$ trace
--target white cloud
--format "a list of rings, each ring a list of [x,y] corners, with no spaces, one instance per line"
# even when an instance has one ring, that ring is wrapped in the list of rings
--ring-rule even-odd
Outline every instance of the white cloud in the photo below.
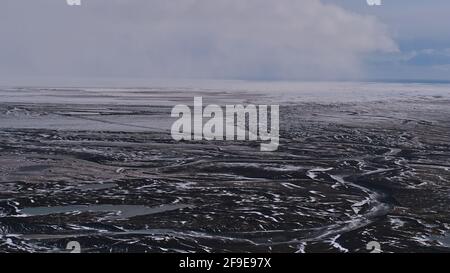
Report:
[[[357,77],[364,71],[363,57],[368,53],[397,51],[397,46],[389,35],[385,26],[373,17],[359,15],[330,4],[324,4],[317,0],[130,0],[84,0],[82,7],[67,7],[64,2],[60,5],[51,0],[30,1],[6,0],[7,4],[0,9],[0,36],[3,41],[0,45],[0,72],[6,74],[34,76],[38,75],[76,77],[88,76],[111,77],[184,77],[277,79],[290,78],[301,79],[308,78],[321,79]]]

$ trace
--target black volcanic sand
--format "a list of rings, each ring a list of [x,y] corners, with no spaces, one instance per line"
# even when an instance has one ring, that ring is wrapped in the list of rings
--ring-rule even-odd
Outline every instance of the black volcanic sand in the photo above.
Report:
[[[259,142],[174,142],[167,132],[131,132],[18,129],[1,129],[0,134],[0,252],[64,252],[68,241],[78,241],[85,252],[367,252],[366,243],[377,240],[384,252],[450,252],[450,100],[425,98],[407,101],[377,102],[350,104],[324,104],[306,103],[281,107],[281,146],[276,153],[259,152]],[[52,105],[42,106],[2,104],[0,110],[3,114],[14,109],[25,109],[38,115],[51,109]],[[159,107],[158,111],[169,115],[171,107]],[[128,107],[127,115],[133,119],[133,107]]]

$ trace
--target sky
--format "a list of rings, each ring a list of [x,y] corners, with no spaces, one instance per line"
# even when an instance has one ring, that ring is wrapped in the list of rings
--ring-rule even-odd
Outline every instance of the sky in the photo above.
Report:
[[[136,0],[82,0],[82,6],[68,6],[65,0],[2,0],[0,12],[0,84],[23,84],[35,81],[59,82],[73,80],[81,83],[103,79],[171,79],[178,78],[267,80],[450,80],[450,0],[383,0],[382,6],[368,6],[365,0]]]

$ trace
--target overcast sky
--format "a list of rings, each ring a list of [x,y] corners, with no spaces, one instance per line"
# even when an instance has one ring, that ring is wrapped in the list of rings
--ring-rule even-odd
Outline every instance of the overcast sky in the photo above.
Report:
[[[82,7],[69,7],[64,0],[2,0],[0,11],[0,82],[22,84],[35,79],[57,79],[134,78],[196,78],[270,80],[295,79],[306,80],[363,79],[419,79],[450,80],[450,0],[384,0],[381,7],[369,7],[364,0],[125,0],[82,0]]]

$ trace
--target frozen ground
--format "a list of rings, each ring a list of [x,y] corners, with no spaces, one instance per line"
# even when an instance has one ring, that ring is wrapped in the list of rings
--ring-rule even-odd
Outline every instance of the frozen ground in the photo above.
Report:
[[[170,87],[136,88],[0,88],[0,251],[53,252],[63,251],[69,241],[78,241],[85,252],[184,252],[197,251],[220,252],[230,251],[263,252],[367,252],[366,243],[377,240],[385,252],[450,252],[450,85],[350,83],[281,83],[211,82]],[[194,96],[203,96],[205,103],[229,104],[242,103],[280,103],[281,145],[277,152],[269,153],[260,152],[258,142],[195,142],[175,143],[170,136],[170,110],[177,103],[192,103]]]

